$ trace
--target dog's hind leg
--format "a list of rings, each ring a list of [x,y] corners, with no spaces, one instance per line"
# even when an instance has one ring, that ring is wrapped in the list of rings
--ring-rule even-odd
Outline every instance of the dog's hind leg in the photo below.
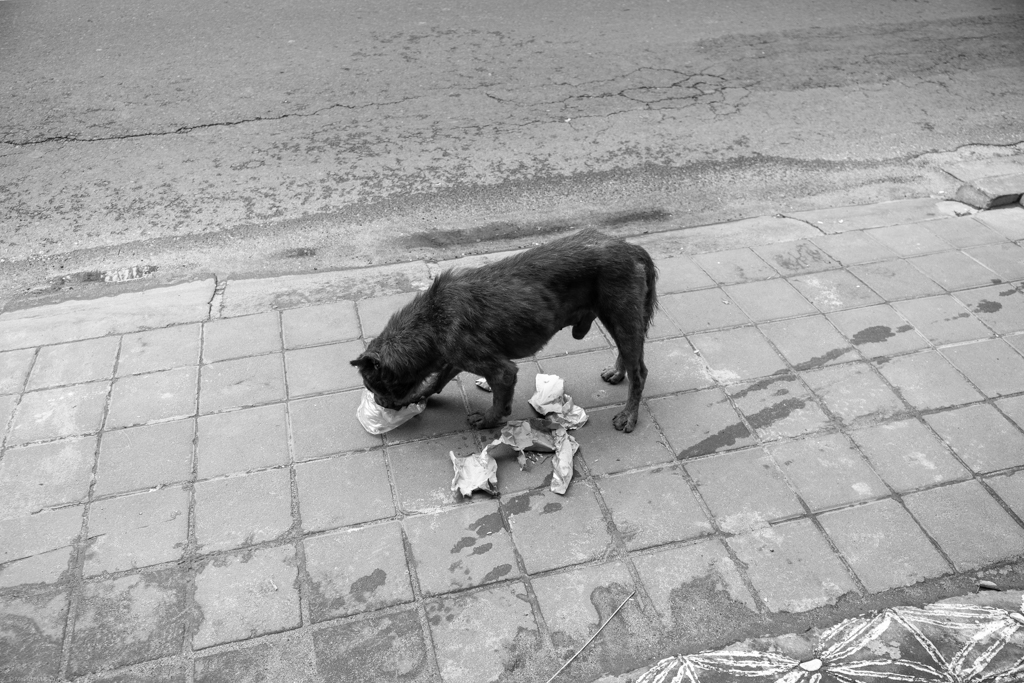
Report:
[[[493,400],[491,407],[483,413],[476,412],[469,415],[467,419],[472,427],[479,429],[485,429],[497,426],[503,418],[511,414],[512,408],[512,401],[517,378],[518,368],[511,360],[497,360],[484,367],[477,366],[466,368],[472,372],[484,376],[492,390]]]
[[[614,428],[627,433],[633,431],[639,415],[639,406],[647,377],[648,371],[643,359],[644,343],[643,333],[634,324],[627,330],[611,327],[606,324],[618,347],[618,355],[615,366],[602,372],[602,378],[611,383],[620,383],[625,376],[630,380],[626,406],[612,418]]]

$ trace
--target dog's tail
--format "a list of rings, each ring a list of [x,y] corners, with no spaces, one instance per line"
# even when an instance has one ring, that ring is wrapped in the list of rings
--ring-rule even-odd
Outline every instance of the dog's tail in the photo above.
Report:
[[[656,284],[658,276],[658,270],[652,258],[646,250],[641,249],[641,258],[645,267],[646,277],[646,292],[644,304],[644,328],[645,336],[651,325],[658,305],[656,289]]]

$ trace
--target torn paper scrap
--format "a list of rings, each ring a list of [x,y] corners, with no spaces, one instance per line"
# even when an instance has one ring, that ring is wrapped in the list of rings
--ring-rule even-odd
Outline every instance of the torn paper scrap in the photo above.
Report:
[[[487,392],[491,392],[492,390],[486,378],[482,377],[478,377],[475,381],[476,386],[482,390]]]
[[[560,423],[550,419],[543,420],[534,419],[508,422],[502,429],[501,435],[490,445],[507,444],[519,452],[519,464],[525,466],[529,453],[552,453],[552,461],[553,475],[550,489],[557,494],[564,495],[572,478],[573,470],[573,458],[579,447],[576,441]]]
[[[415,403],[396,410],[385,408],[377,404],[370,390],[364,389],[361,401],[357,409],[357,417],[360,423],[367,432],[377,435],[393,430],[424,411],[426,407],[426,399],[419,403]]]
[[[538,374],[536,378],[536,392],[529,400],[530,405],[541,415],[549,417],[568,429],[575,429],[584,425],[587,421],[588,417],[584,409],[574,404],[571,397],[564,392],[564,381],[556,375]]]
[[[497,463],[488,453],[488,446],[481,453],[462,458],[455,456],[454,452],[450,450],[450,456],[455,473],[450,490],[457,490],[465,497],[471,496],[474,490],[480,489],[492,495],[497,495]]]

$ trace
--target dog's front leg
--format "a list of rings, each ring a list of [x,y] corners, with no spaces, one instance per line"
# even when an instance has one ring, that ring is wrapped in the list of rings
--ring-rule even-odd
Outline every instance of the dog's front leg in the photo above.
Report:
[[[512,404],[518,369],[514,363],[508,360],[496,361],[494,365],[472,371],[485,377],[492,390],[493,400],[491,407],[483,413],[476,412],[469,415],[468,420],[471,426],[478,429],[485,429],[497,426],[503,418],[511,414]]]

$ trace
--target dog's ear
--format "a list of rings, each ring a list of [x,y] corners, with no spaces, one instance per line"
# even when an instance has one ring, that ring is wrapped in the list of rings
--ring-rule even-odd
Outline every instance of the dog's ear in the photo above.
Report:
[[[354,360],[350,361],[350,364],[364,371],[370,370],[374,371],[379,368],[380,360],[378,354],[372,351],[368,351],[363,353]]]

